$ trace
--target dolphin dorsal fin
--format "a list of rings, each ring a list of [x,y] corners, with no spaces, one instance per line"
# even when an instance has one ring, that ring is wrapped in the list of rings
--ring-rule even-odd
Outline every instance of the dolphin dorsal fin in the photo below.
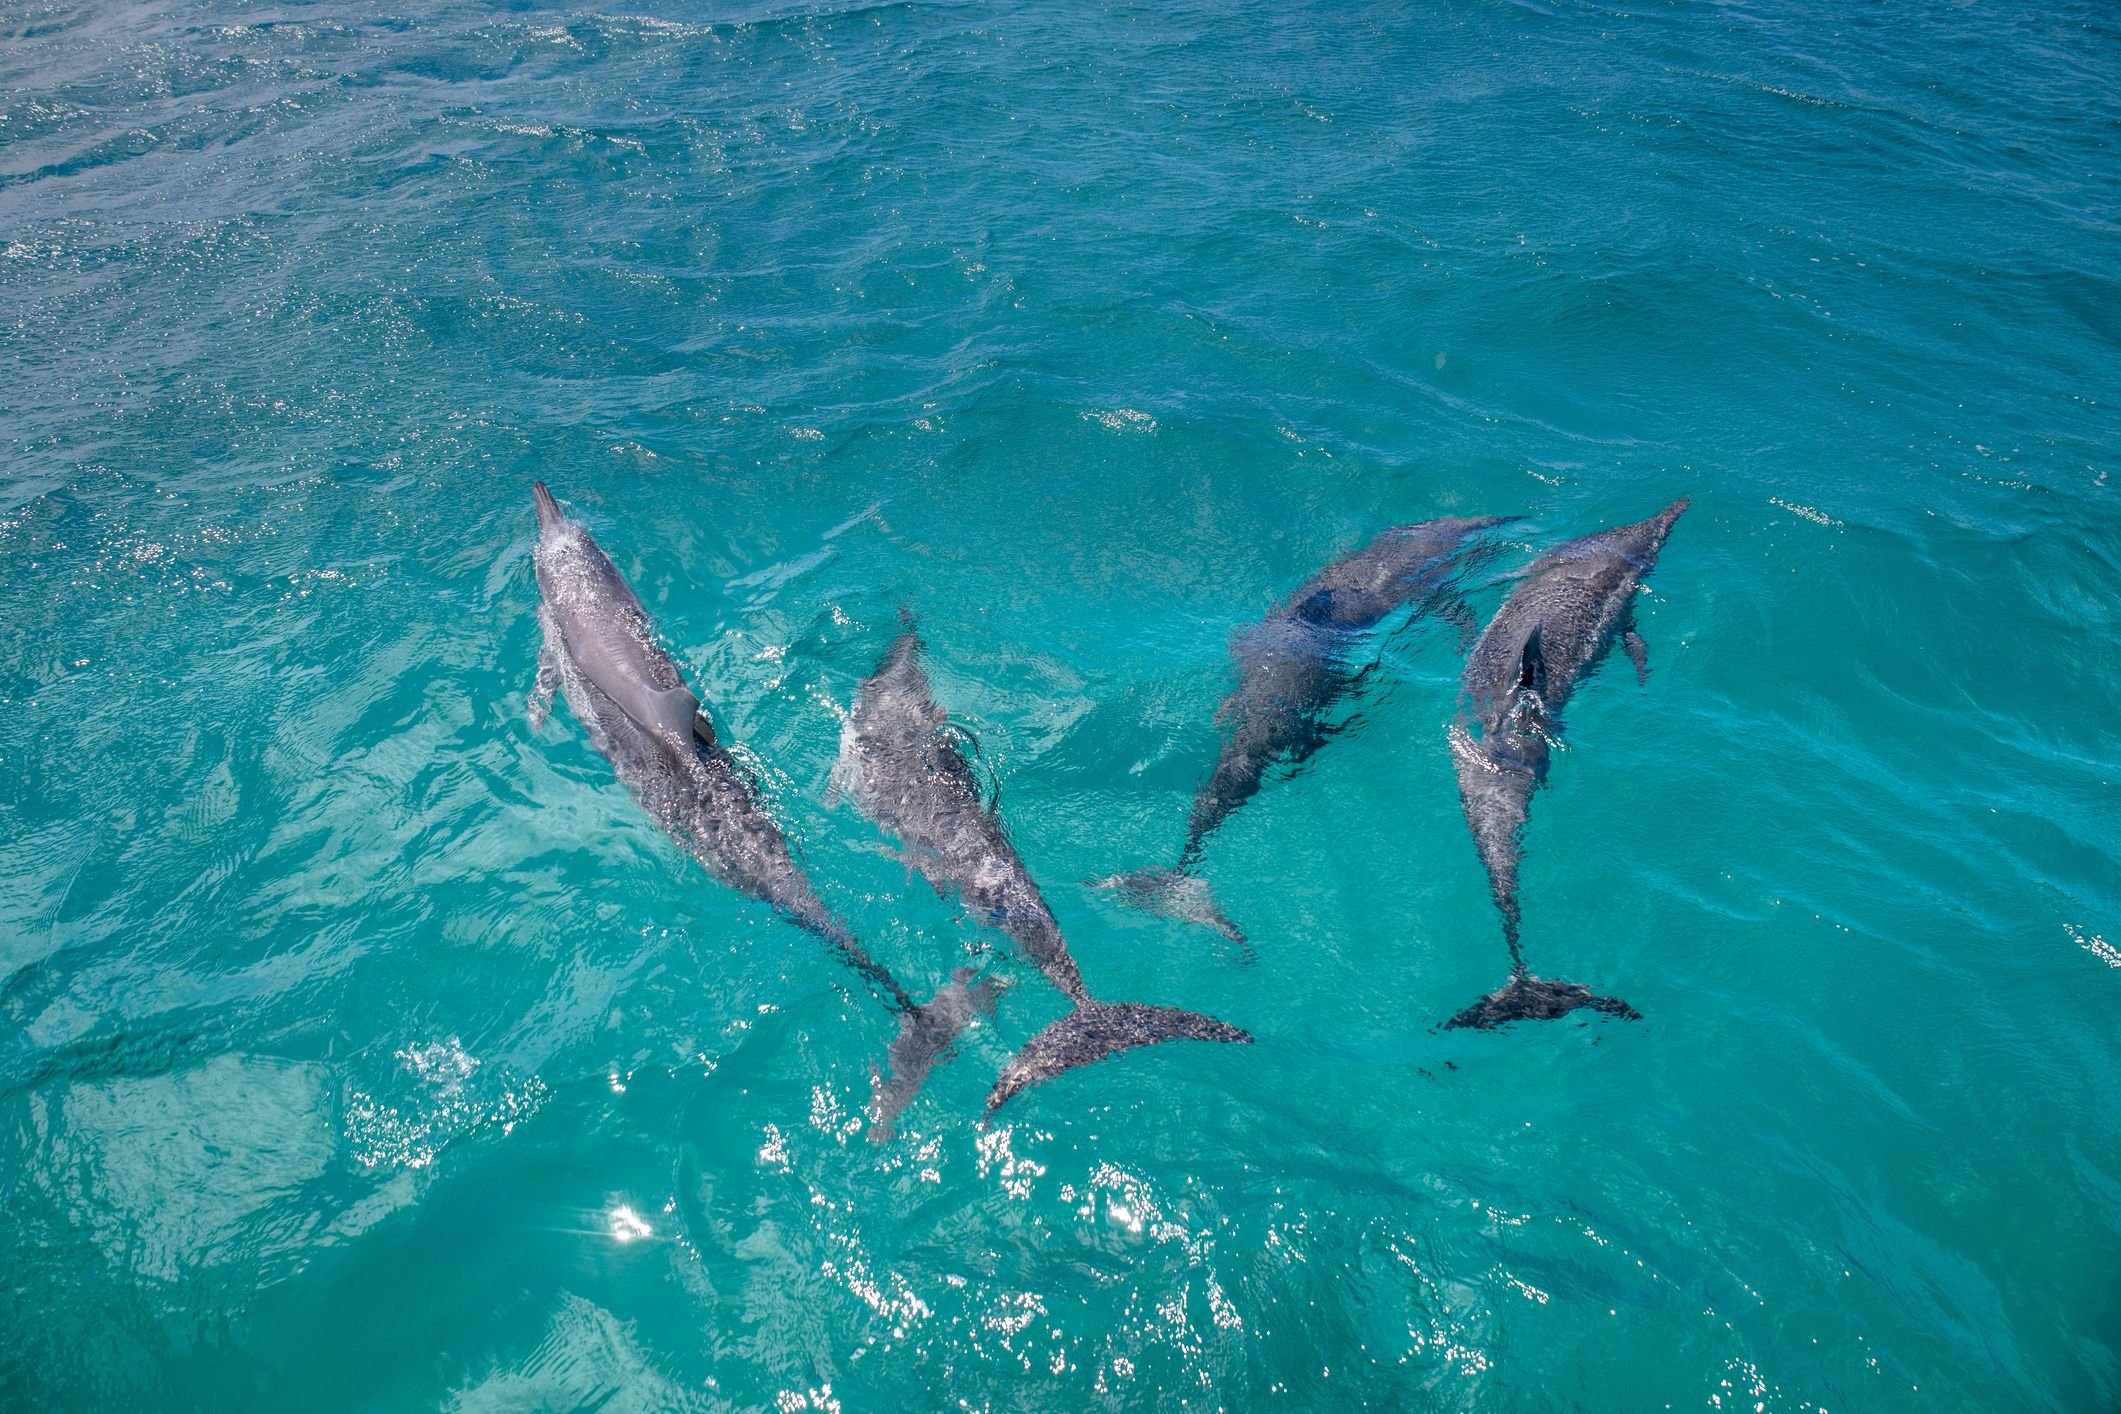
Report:
[[[1513,689],[1519,693],[1528,691],[1544,696],[1547,677],[1542,648],[1540,627],[1535,626],[1525,641],[1520,653],[1517,679]]]
[[[695,734],[700,717],[698,700],[690,691],[681,686],[652,693],[647,701],[652,720],[645,724],[662,732],[673,742],[685,742]],[[705,739],[711,743],[713,739],[710,727]]]
[[[1323,586],[1309,593],[1291,612],[1289,617],[1304,623],[1322,627],[1334,626],[1337,603],[1336,590],[1330,586]]]

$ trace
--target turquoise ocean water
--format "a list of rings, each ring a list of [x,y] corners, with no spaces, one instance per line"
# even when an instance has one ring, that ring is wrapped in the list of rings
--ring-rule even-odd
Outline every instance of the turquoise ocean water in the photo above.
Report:
[[[0,40],[0,1404],[19,1409],[2106,1409],[2121,1404],[2120,506],[2121,20],[2109,4],[1436,4],[335,5],[6,2]],[[1650,685],[1617,660],[1584,688],[1525,840],[1525,944],[1534,967],[1627,998],[1643,1021],[1445,1033],[1439,1023],[1504,978],[1504,949],[1448,766],[1458,635],[1419,621],[1375,637],[1354,727],[1218,834],[1203,866],[1258,952],[1119,907],[1084,880],[1175,857],[1230,674],[1226,639],[1327,560],[1387,525],[1445,514],[1523,514],[1469,593],[1485,616],[1540,547],[1651,512],[1693,497],[1641,601]],[[917,991],[969,961],[1018,983],[885,1143],[859,1117],[891,1020],[811,939],[709,879],[646,821],[564,707],[533,731],[532,478],[544,477],[615,555],[835,906]],[[1250,1029],[1258,1044],[1142,1050],[1027,1093],[982,1134],[977,1108],[1005,1057],[1062,1009],[1058,995],[907,872],[827,789],[843,711],[905,603],[920,614],[938,695],[980,742],[1007,823],[1099,995],[1184,1004]]]

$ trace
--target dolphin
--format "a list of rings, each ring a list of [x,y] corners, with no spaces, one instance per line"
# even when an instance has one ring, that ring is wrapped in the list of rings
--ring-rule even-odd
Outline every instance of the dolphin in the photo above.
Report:
[[[797,863],[782,829],[762,808],[751,780],[724,746],[668,653],[660,645],[644,607],[610,559],[580,523],[564,515],[542,481],[533,487],[540,532],[534,556],[544,642],[531,708],[533,725],[542,725],[555,687],[649,817],[721,882],[765,903],[834,951],[900,1019],[900,1031],[889,1049],[890,1079],[874,1075],[875,1124],[884,1132],[977,1011],[992,1011],[993,986],[971,984],[971,969],[961,969],[928,1003],[918,1003],[887,970],[868,955],[847,925],[822,902]]]
[[[1471,638],[1471,618],[1447,582],[1467,539],[1509,518],[1442,519],[1385,529],[1364,546],[1323,568],[1262,620],[1239,631],[1230,643],[1240,681],[1215,712],[1223,740],[1213,768],[1197,789],[1186,841],[1175,867],[1138,869],[1099,882],[1134,906],[1208,927],[1242,947],[1247,940],[1195,871],[1208,836],[1260,789],[1267,770],[1279,760],[1297,767],[1329,738],[1321,717],[1358,679],[1343,662],[1355,639],[1408,601],[1460,623]]]
[[[1096,1001],[1089,993],[1054,916],[1012,845],[996,812],[983,801],[978,779],[950,731],[919,660],[922,644],[909,617],[903,614],[904,627],[873,674],[863,682],[844,727],[833,789],[851,798],[865,815],[900,839],[906,859],[944,898],[954,894],[974,915],[1006,936],[1073,1004],[1073,1010],[1038,1033],[1008,1062],[986,1099],[988,1117],[1021,1089],[1124,1050],[1177,1038],[1249,1044],[1251,1035],[1219,1020],[1174,1008]]]
[[[1572,540],[1539,556],[1482,633],[1463,670],[1464,710],[1449,735],[1463,808],[1499,911],[1513,966],[1508,984],[1450,1018],[1445,1027],[1489,1029],[1520,1019],[1554,1019],[1582,1006],[1633,1021],[1640,1013],[1620,999],[1596,995],[1578,984],[1540,978],[1530,973],[1521,955],[1518,892],[1519,841],[1532,794],[1546,778],[1552,747],[1562,732],[1562,711],[1575,686],[1599,664],[1617,638],[1647,685],[1648,651],[1633,621],[1633,597],[1689,499],[1682,497],[1650,519]]]

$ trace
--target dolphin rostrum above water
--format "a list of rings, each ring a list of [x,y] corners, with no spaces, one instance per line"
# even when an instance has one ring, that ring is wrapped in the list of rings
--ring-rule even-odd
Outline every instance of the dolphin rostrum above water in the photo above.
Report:
[[[954,893],[970,912],[1006,936],[1073,1003],[1073,1010],[1034,1036],[1008,1063],[986,1099],[989,1115],[1019,1091],[1068,1070],[1131,1048],[1177,1038],[1250,1043],[1248,1033],[1210,1017],[1168,1007],[1096,1001],[1090,996],[1053,915],[1019,858],[994,811],[983,802],[977,777],[950,733],[919,660],[921,642],[909,620],[874,673],[864,681],[844,728],[835,789],[852,797],[865,815],[900,839],[906,859],[946,898]]]
[[[1460,551],[1471,536],[1505,522],[1506,518],[1443,519],[1385,529],[1363,547],[1320,570],[1263,620],[1235,634],[1230,649],[1239,669],[1239,682],[1215,712],[1223,739],[1216,762],[1196,793],[1187,838],[1175,867],[1136,870],[1101,882],[1129,904],[1212,928],[1233,943],[1245,944],[1244,935],[1216,903],[1206,881],[1195,873],[1207,836],[1260,789],[1267,770],[1279,760],[1300,766],[1330,735],[1320,717],[1356,681],[1343,659],[1355,639],[1409,601],[1472,627],[1462,604],[1448,584]]]
[[[654,822],[720,881],[768,905],[830,946],[900,1017],[900,1033],[889,1049],[890,1078],[877,1077],[875,1107],[880,1130],[888,1126],[977,1011],[992,1008],[992,988],[968,986],[970,969],[963,970],[928,1003],[917,1003],[890,973],[867,954],[846,924],[824,905],[801,870],[781,829],[761,808],[750,779],[722,745],[669,654],[659,645],[644,607],[611,561],[581,524],[564,515],[542,482],[533,488],[540,527],[534,559],[545,643],[532,703],[533,723],[541,723],[557,687],[597,748]]]
[[[1554,1019],[1583,1006],[1633,1021],[1640,1015],[1624,1001],[1594,994],[1580,985],[1535,977],[1523,961],[1519,936],[1518,871],[1521,835],[1533,793],[1547,776],[1552,746],[1562,732],[1562,710],[1577,683],[1595,668],[1618,638],[1635,664],[1639,682],[1648,683],[1647,649],[1633,621],[1633,597],[1689,500],[1682,497],[1652,518],[1569,541],[1538,558],[1475,644],[1463,673],[1466,714],[1449,735],[1466,819],[1488,875],[1513,962],[1509,983],[1453,1016],[1445,1026],[1489,1029],[1521,1019]]]

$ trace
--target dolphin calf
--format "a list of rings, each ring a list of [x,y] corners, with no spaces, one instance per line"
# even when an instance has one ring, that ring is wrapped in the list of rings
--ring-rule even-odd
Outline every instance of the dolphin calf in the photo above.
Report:
[[[1092,999],[1052,913],[1013,847],[994,811],[983,803],[977,777],[950,733],[920,663],[921,643],[909,619],[874,673],[862,683],[844,729],[834,788],[853,799],[864,814],[900,839],[908,864],[919,869],[941,896],[955,894],[972,913],[1005,935],[1074,1005],[1069,1013],[1033,1037],[1007,1064],[986,1098],[988,1116],[1018,1092],[1067,1070],[1128,1049],[1177,1038],[1250,1043],[1248,1033],[1213,1018],[1173,1008]]]
[[[1640,1016],[1627,1002],[1594,994],[1581,985],[1535,977],[1522,959],[1518,894],[1519,840],[1533,793],[1546,778],[1552,745],[1562,733],[1562,711],[1576,684],[1597,666],[1617,638],[1635,663],[1639,682],[1648,683],[1647,649],[1633,621],[1633,597],[1689,500],[1683,496],[1650,519],[1572,540],[1538,558],[1483,632],[1462,672],[1466,711],[1449,735],[1465,815],[1491,885],[1512,960],[1508,984],[1453,1016],[1445,1026],[1488,1029],[1521,1019],[1554,1019],[1582,1006],[1634,1021]]]
[[[970,985],[971,969],[963,969],[928,1003],[918,1003],[887,970],[868,955],[845,923],[824,905],[803,873],[781,829],[762,809],[750,779],[721,743],[669,654],[661,647],[641,601],[584,527],[564,514],[542,482],[533,486],[540,532],[534,555],[545,641],[532,706],[533,723],[541,723],[555,688],[650,818],[719,881],[767,904],[830,947],[900,1018],[900,1032],[889,1048],[890,1079],[875,1077],[876,1124],[885,1131],[975,1013],[992,1007],[993,988]]]
[[[1215,712],[1223,740],[1213,768],[1197,789],[1185,844],[1175,867],[1140,869],[1101,882],[1125,901],[1146,910],[1201,924],[1242,946],[1245,936],[1217,904],[1206,881],[1195,873],[1207,836],[1260,789],[1266,772],[1278,760],[1300,765],[1328,738],[1321,716],[1357,679],[1344,665],[1344,655],[1355,639],[1408,601],[1463,623],[1470,638],[1471,620],[1447,581],[1468,538],[1508,518],[1438,519],[1384,530],[1362,547],[1320,570],[1262,621],[1237,632],[1230,644],[1240,681]]]

